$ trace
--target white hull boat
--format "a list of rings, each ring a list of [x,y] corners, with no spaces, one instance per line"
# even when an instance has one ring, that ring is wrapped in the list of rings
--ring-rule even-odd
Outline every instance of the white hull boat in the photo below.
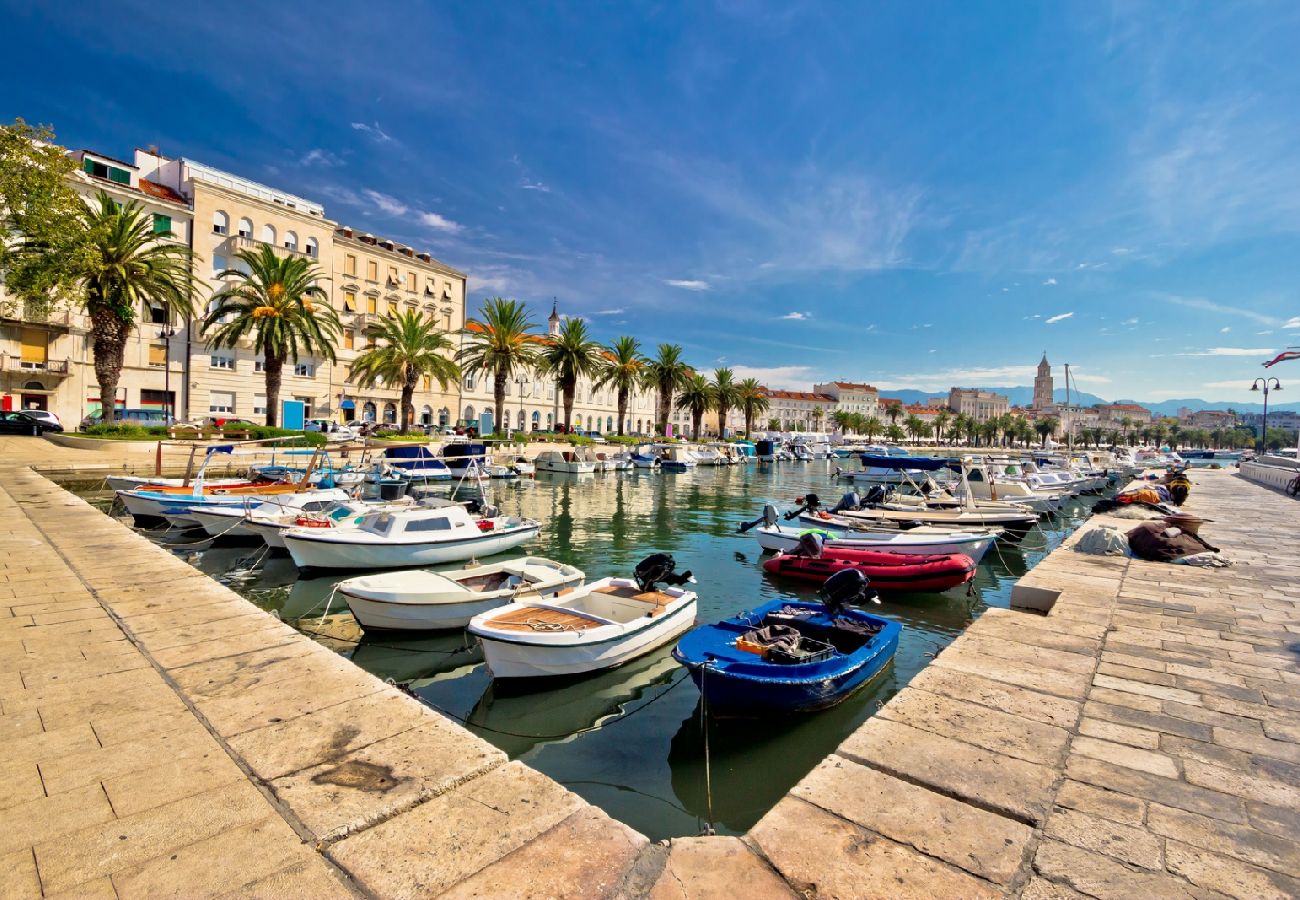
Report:
[[[477,615],[519,600],[543,600],[580,587],[586,575],[575,567],[538,557],[524,557],[501,562],[453,571],[439,572],[412,570],[360,576],[339,582],[336,589],[346,600],[358,622],[364,629],[403,630],[438,630],[464,627]]]
[[[244,504],[203,509],[191,509],[186,515],[211,537],[226,536],[261,537],[259,533],[248,526],[253,517],[276,517],[291,513],[296,516],[306,513],[318,513],[333,505],[348,501],[350,497],[347,491],[340,489],[326,489],[282,496],[260,501],[252,500]]]
[[[915,531],[893,532],[845,532],[832,529],[823,529],[833,536],[826,539],[826,548],[860,549],[914,555],[965,554],[978,563],[997,539],[997,535],[990,532],[919,533]],[[792,551],[798,548],[800,538],[808,529],[763,525],[754,530],[759,546],[768,551]]]
[[[148,486],[156,486],[179,487],[185,485],[185,480],[181,478],[152,478],[137,476],[108,476],[105,480],[107,488],[114,491],[122,491],[138,489]],[[223,479],[206,479],[205,484],[211,487],[248,483],[243,478],[225,478]]]
[[[674,586],[658,587],[640,576],[636,579],[606,578],[554,599],[517,602],[475,617],[467,629],[481,640],[487,666],[495,679],[530,678],[579,675],[620,666],[669,642],[692,627],[696,616],[697,594]],[[658,578],[682,584],[689,580],[689,573]],[[650,562],[664,557],[659,553],[638,566],[639,571]]]
[[[576,453],[572,451],[543,451],[534,461],[534,465],[537,472],[544,472],[562,474],[589,474],[596,472],[596,463],[583,459]]]

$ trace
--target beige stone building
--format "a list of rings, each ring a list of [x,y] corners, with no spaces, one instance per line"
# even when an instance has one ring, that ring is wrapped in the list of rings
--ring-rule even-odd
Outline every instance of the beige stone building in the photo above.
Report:
[[[77,309],[25,305],[16,298],[4,295],[0,284],[0,409],[42,409],[54,412],[70,431],[88,414],[99,412],[100,400],[91,351],[88,318]],[[183,384],[185,364],[183,325],[169,327],[162,310],[145,308],[137,311],[137,326],[128,340],[116,401],[119,406],[164,411],[176,408],[175,397]],[[90,203],[103,191],[120,204],[136,201],[152,216],[154,231],[172,234],[171,240],[188,244],[192,237],[192,214],[184,197],[153,179],[136,165],[86,149],[70,153],[79,165],[72,177],[74,189]]]
[[[878,389],[869,384],[837,381],[823,384],[814,384],[813,392],[827,395],[834,400],[836,410],[859,414],[867,418],[880,417],[880,398]]]
[[[1008,397],[994,392],[953,387],[949,393],[948,407],[952,412],[961,414],[980,422],[1006,414],[1009,409]]]

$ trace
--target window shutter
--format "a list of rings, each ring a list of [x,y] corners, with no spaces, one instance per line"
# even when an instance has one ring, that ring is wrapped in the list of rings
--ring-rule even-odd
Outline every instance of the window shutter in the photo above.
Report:
[[[95,171],[95,162],[89,158],[83,158],[83,171],[93,175]]]
[[[47,360],[47,340],[46,333],[39,329],[23,329],[21,335],[21,363],[44,366]]]
[[[150,366],[165,367],[167,363],[167,347],[163,344],[151,344],[149,348],[149,353],[148,362]]]
[[[153,219],[153,232],[156,234],[164,234],[172,231],[172,221],[171,217],[166,215],[154,214]]]

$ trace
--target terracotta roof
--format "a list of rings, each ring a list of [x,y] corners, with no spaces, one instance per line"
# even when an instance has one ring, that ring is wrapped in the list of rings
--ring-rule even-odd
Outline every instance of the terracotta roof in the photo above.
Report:
[[[878,389],[866,383],[855,383],[841,382],[835,381],[834,384],[841,388],[858,390],[874,392],[878,392]]]
[[[765,394],[769,397],[779,399],[804,400],[831,403],[835,402],[833,397],[827,395],[809,392],[787,391],[764,388]]]
[[[141,177],[138,182],[140,191],[145,194],[160,199],[182,204],[187,204],[186,199],[181,195],[169,187],[156,183]]]
[[[1135,411],[1149,413],[1148,409],[1137,404],[1121,403],[1113,403],[1115,404],[1104,405],[1100,408],[1107,408],[1112,410]]]

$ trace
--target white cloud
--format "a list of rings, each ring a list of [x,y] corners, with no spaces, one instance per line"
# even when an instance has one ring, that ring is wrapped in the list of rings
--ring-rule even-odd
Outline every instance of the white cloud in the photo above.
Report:
[[[814,370],[810,367],[804,366],[755,367],[740,365],[732,366],[735,379],[754,378],[767,387],[784,390],[810,391],[814,382]]]
[[[1300,329],[1300,317],[1292,317],[1281,326],[1285,329]]]
[[[1258,336],[1265,336],[1270,335],[1274,332],[1270,329],[1269,330],[1265,330],[1254,333]]]
[[[378,123],[368,124],[360,122],[351,122],[351,129],[362,132],[370,136],[380,143],[387,143],[393,141],[392,137],[382,130]]]
[[[1133,326],[1139,324],[1139,317],[1134,317],[1129,319],[1124,320],[1121,324]]]
[[[313,167],[332,168],[344,165],[344,161],[332,152],[322,148],[312,148],[300,160],[300,164],[307,167]]]
[[[423,225],[442,231],[455,234],[463,229],[461,225],[439,214],[431,212],[424,212],[419,214],[418,219]]]
[[[369,189],[364,189],[362,193],[371,203],[381,211],[390,215],[401,217],[405,216],[410,209],[406,204],[391,196]]]
[[[708,281],[692,279],[667,279],[663,282],[670,286],[693,291],[703,291],[710,290],[712,287]]]
[[[790,320],[801,321],[811,319],[812,315],[811,313],[796,311],[792,311],[778,318],[785,320]]]
[[[1115,255],[1120,256],[1128,255],[1134,252],[1131,248],[1123,247],[1114,247],[1110,252]]]
[[[1236,390],[1244,394],[1249,392],[1249,385],[1245,379],[1236,379],[1231,380],[1202,383],[1203,388],[1231,390]]]
[[[1073,317],[1074,313],[1072,311],[1052,316],[1044,320],[1046,324],[1053,324]]]
[[[625,312],[625,308],[612,308],[608,309],[597,310],[590,313],[593,316],[603,316],[618,315]]]
[[[1205,350],[1180,354],[1186,356],[1211,357],[1241,357],[1266,355],[1275,353],[1275,349],[1267,348],[1246,348],[1224,347],[1216,347]]]
[[[1278,324],[1276,318],[1254,312],[1250,310],[1219,303],[1203,298],[1172,295],[1163,298],[1168,302],[1188,308],[1246,318],[1266,326],[1274,326]],[[1284,327],[1295,327],[1300,328],[1300,317],[1290,320],[1296,324],[1287,323]]]
[[[535,191],[542,193],[551,193],[551,188],[545,184],[539,181],[531,181],[527,179],[523,179],[519,185],[520,189]]]
[[[1041,314],[1033,314],[1022,317],[1027,320],[1034,320],[1042,318]]]
[[[1220,333],[1225,334],[1230,333],[1231,329],[1228,325],[1219,329]]]
[[[1051,277],[1046,280],[1043,283],[1044,286],[1054,286],[1058,284],[1057,278]]]

